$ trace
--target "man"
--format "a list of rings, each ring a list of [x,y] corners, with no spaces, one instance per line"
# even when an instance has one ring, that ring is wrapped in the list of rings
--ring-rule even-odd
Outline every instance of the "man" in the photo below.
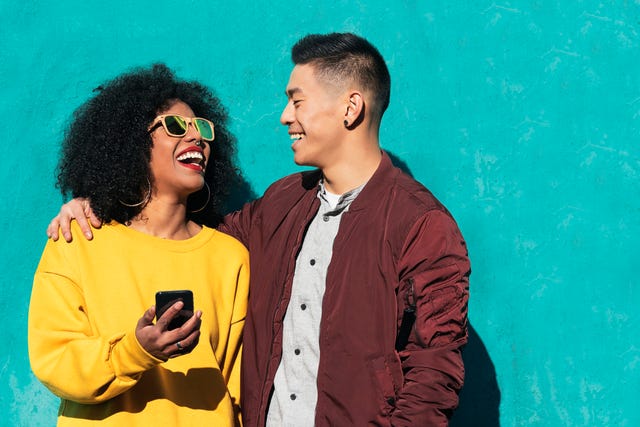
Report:
[[[382,56],[369,42],[352,34],[307,35],[292,48],[293,69],[286,90],[288,101],[280,120],[290,131],[295,163],[318,168],[288,176],[271,185],[262,197],[227,216],[219,229],[236,237],[248,247],[251,257],[251,292],[244,338],[242,385],[242,410],[245,425],[342,426],[386,425],[403,426],[444,426],[456,405],[464,374],[460,349],[466,342],[469,263],[466,246],[453,218],[426,188],[393,166],[388,156],[380,149],[378,136],[381,119],[389,101],[390,77]],[[89,230],[79,203],[71,214],[62,212],[64,223],[77,214],[84,230]],[[57,224],[55,219],[48,230],[56,238]]]

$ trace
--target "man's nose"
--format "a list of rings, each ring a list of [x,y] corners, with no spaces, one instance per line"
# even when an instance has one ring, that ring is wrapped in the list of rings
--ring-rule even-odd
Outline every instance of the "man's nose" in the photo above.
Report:
[[[282,112],[280,119],[281,124],[286,125],[293,123],[295,115],[294,114],[294,110],[293,101],[289,100],[286,105]]]

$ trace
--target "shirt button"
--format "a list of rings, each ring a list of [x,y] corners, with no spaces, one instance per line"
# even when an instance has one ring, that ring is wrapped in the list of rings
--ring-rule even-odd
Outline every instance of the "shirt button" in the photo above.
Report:
[[[315,259],[311,259],[310,261],[310,265],[313,266],[314,266],[316,262]]]
[[[294,352],[296,355],[299,355],[301,351],[299,350],[301,349],[295,349]]]
[[[306,310],[307,307],[306,304],[301,304],[300,308],[302,309],[300,310]]]
[[[290,397],[290,399],[293,400],[291,401],[296,400],[296,396],[295,394],[291,394]]]
[[[330,217],[326,215],[324,217],[323,215],[323,220],[324,222],[328,222],[330,219]]]

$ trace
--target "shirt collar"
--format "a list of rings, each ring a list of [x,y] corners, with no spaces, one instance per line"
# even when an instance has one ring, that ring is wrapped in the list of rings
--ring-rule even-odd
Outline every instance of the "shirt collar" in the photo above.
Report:
[[[365,186],[366,182],[365,183],[356,188],[349,191],[341,195],[335,208],[332,208],[332,211],[341,211],[347,208],[351,203],[360,193]],[[327,192],[324,183],[323,177],[319,182],[318,187],[318,198],[328,203]]]

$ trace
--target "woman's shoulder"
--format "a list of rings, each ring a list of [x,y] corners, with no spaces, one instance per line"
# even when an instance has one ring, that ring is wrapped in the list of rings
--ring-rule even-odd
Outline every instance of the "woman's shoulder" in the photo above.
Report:
[[[90,225],[92,236],[90,240],[85,237],[84,234],[77,221],[72,220],[69,226],[72,237],[72,241],[68,242],[61,237],[55,241],[51,240],[50,243],[62,247],[82,247],[89,244],[94,245],[109,237],[105,236],[119,234],[117,230],[119,224],[115,223],[105,224],[99,227],[94,227]]]
[[[234,237],[221,231],[207,227],[208,226],[203,226],[203,232],[210,233],[212,237],[210,243],[225,250],[241,255],[248,254],[247,248],[238,240]]]

